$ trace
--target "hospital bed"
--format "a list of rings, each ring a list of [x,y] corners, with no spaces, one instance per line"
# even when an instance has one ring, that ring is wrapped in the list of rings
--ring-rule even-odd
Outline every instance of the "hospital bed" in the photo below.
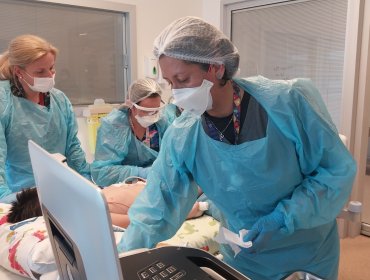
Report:
[[[35,279],[41,275],[40,280],[47,280],[43,275],[56,270],[54,259],[49,241],[47,236],[45,224],[42,216],[35,219],[30,219],[25,223],[21,222],[16,225],[23,224],[18,227],[14,225],[4,223],[2,219],[10,208],[9,204],[0,204],[0,278],[5,280],[9,279],[16,280],[31,278]],[[214,255],[218,255],[218,245],[213,239],[217,235],[219,225],[218,221],[207,215],[203,216],[195,219],[185,221],[177,233],[170,239],[162,242],[160,245],[164,245],[187,246],[202,249]],[[359,233],[358,228],[361,206],[357,205],[353,208],[350,202],[348,207],[344,209],[340,217],[342,221],[351,223],[356,225],[354,232],[348,225],[343,226],[338,220],[339,228],[339,234],[343,237],[349,236],[353,237]],[[319,279],[301,272],[293,273],[288,279]],[[123,232],[115,231],[116,240],[119,240]],[[343,142],[346,144],[346,138],[341,136]],[[345,235],[347,232],[347,226],[349,234]],[[36,275],[32,274],[36,271]]]
[[[23,277],[16,274],[7,270],[0,266],[0,279],[5,280],[22,280],[29,279],[24,277]]]
[[[2,223],[1,220],[10,208],[9,204],[0,204],[0,280],[16,280],[33,279],[48,280],[55,279],[56,268],[50,244],[46,233],[46,229],[43,217],[29,219],[27,223],[19,227],[14,227],[10,224]],[[218,250],[220,245],[212,239],[217,235],[219,222],[208,215],[204,215],[196,219],[186,220],[178,231],[172,238],[160,243],[159,246],[175,245],[176,246],[185,246],[202,249],[219,257]],[[296,272],[285,279],[294,280],[319,280],[321,279],[304,272]],[[116,229],[114,232],[117,242],[120,239],[123,233]],[[11,249],[19,240],[19,244],[15,250]],[[12,259],[12,264],[9,263],[9,259]]]
[[[54,258],[47,234],[45,222],[43,217],[32,218],[15,224],[4,223],[4,217],[10,209],[10,204],[4,204],[0,203],[0,280],[12,280],[35,279],[41,276],[40,280],[47,280],[46,274],[56,270]],[[185,246],[201,249],[215,255],[218,255],[218,243],[213,240],[218,231],[219,222],[210,216],[204,215],[195,219],[186,220],[176,234],[170,239],[163,242],[160,246],[166,245]],[[117,229],[114,232],[117,242],[121,237],[123,232]]]

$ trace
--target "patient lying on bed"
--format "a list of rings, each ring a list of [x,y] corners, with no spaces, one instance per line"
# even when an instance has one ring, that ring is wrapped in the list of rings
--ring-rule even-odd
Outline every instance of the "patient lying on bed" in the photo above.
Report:
[[[129,219],[127,213],[129,208],[137,196],[145,186],[146,182],[140,180],[132,184],[127,183],[117,184],[104,188],[102,191],[106,198],[111,216],[112,222],[115,225],[125,228],[129,225]],[[7,221],[10,223],[15,223],[34,217],[41,216],[42,214],[36,188],[24,189],[16,195],[16,200],[12,202],[12,206],[8,215]],[[189,219],[198,217],[202,215],[204,211],[208,209],[208,202],[196,202],[194,205],[187,218]],[[201,194],[201,190],[199,188],[199,194]]]
[[[138,194],[142,191],[146,184],[145,180],[139,180],[134,183],[129,183],[115,184],[109,187],[104,188],[103,192],[106,198],[108,205],[112,221],[113,224],[122,227],[126,229],[130,222],[128,215],[128,210],[134,201]],[[189,219],[198,217],[202,215],[204,211],[208,209],[208,202],[195,202],[194,206],[189,213],[187,217]],[[201,195],[203,193],[199,187],[198,191],[198,195]]]

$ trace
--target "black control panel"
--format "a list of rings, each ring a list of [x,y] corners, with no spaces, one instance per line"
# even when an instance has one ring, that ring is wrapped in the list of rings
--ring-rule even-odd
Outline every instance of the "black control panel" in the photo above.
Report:
[[[218,275],[228,280],[251,280],[212,255],[202,250],[192,248],[168,246],[169,247],[162,247],[122,257],[120,259],[122,270],[124,280],[160,280],[164,279],[171,280],[185,279],[198,280],[210,280],[223,279],[214,275]],[[217,274],[211,275],[205,271],[202,267],[214,272]]]

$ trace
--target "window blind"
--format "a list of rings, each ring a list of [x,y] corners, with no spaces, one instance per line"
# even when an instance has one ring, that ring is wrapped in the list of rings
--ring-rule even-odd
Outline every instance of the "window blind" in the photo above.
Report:
[[[25,34],[34,34],[46,39],[59,49],[56,65],[56,87],[64,92],[74,105],[91,104],[97,98],[103,98],[107,103],[123,102],[127,86],[127,66],[124,62],[124,56],[127,51],[128,39],[125,33],[125,14],[120,12],[57,4],[28,1],[18,1],[0,0],[0,54],[7,49],[9,41],[18,35]]]
[[[347,8],[347,0],[308,0],[306,1],[290,1],[250,7],[233,10],[231,16],[231,38],[239,50],[241,56],[240,69],[241,76],[249,76],[258,74],[273,79],[290,79],[299,77],[310,78],[318,88],[327,106],[333,120],[338,128],[340,124],[341,102],[345,43]]]

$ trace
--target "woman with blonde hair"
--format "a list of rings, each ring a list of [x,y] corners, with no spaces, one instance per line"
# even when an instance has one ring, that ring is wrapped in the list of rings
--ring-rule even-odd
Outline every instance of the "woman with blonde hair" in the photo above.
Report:
[[[54,88],[55,68],[55,61],[58,51],[54,46],[42,38],[32,35],[22,35],[11,40],[7,50],[0,55],[0,202],[9,202],[15,199],[15,193],[23,189],[34,186],[34,179],[27,146],[27,142],[31,139],[50,152],[63,154],[67,159],[67,164],[84,176],[90,179],[90,168],[85,159],[85,155],[77,137],[77,125],[71,103],[62,91]]]
[[[107,116],[102,119],[97,135],[95,155],[95,159],[91,166],[92,177],[95,183],[103,187],[122,182],[128,177],[133,176],[138,176],[145,179],[153,162],[157,158],[163,135],[170,124],[167,118],[162,115],[162,112],[165,107],[161,100],[162,90],[157,82],[148,78],[143,78],[133,82],[130,86],[127,99],[120,109],[115,109]]]

